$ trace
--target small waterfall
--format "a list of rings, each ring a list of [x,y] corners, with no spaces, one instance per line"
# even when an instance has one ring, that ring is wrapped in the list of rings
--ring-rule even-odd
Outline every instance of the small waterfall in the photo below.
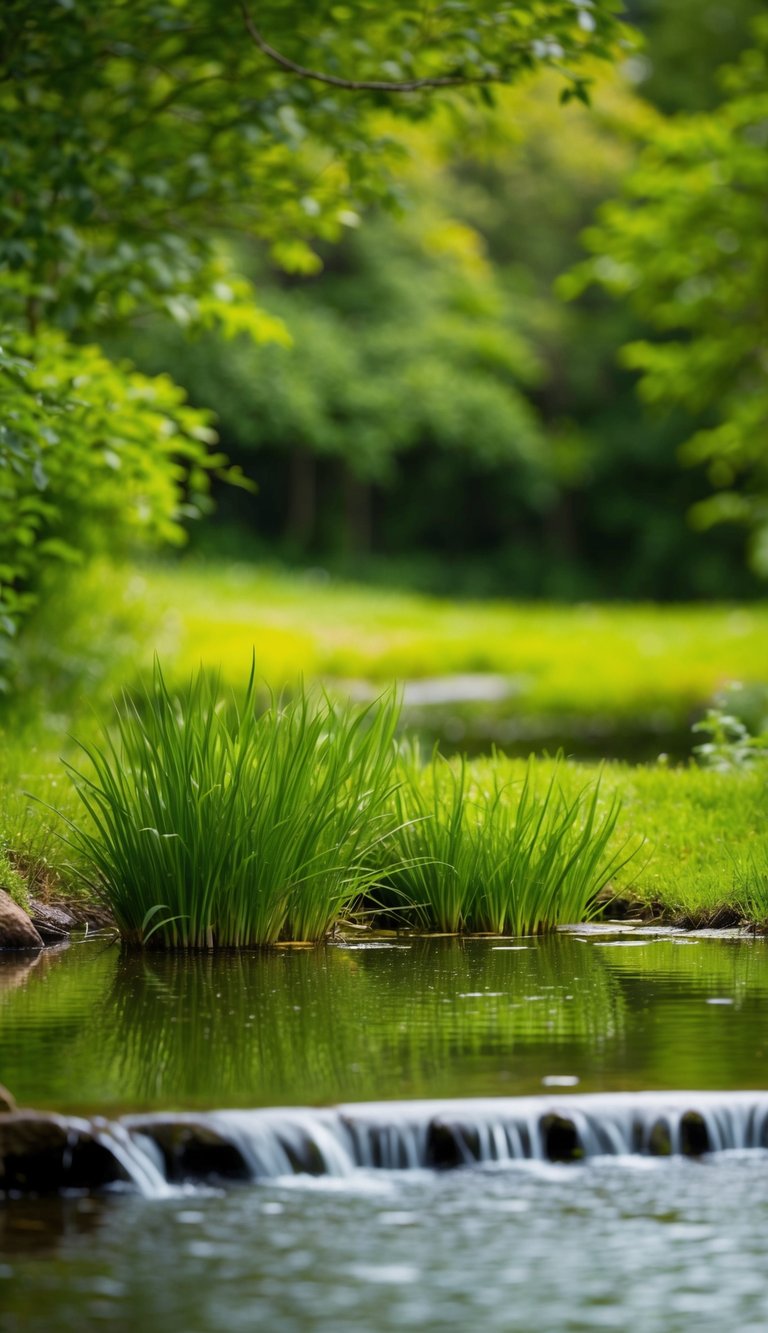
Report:
[[[207,1118],[209,1124],[222,1138],[231,1140],[239,1150],[252,1176],[256,1178],[273,1177],[296,1173],[341,1176],[348,1175],[359,1163],[341,1130],[338,1113],[334,1111],[289,1108],[256,1112],[218,1112]],[[254,1126],[254,1117],[260,1122]]]
[[[433,1170],[529,1161],[575,1162],[606,1156],[644,1155],[697,1157],[714,1151],[768,1149],[768,1092],[710,1093],[654,1093],[547,1096],[478,1100],[353,1104],[324,1109],[290,1108],[128,1116],[116,1121],[67,1119],[28,1111],[0,1117],[0,1194],[118,1186],[132,1188],[148,1197],[160,1197],[185,1184],[271,1179],[301,1174],[343,1177],[361,1169],[394,1171]]]
[[[124,1173],[126,1179],[145,1197],[162,1197],[170,1195],[172,1191],[164,1173],[162,1156],[153,1141],[141,1135],[133,1134],[121,1123],[96,1119],[92,1122],[95,1141],[112,1155]]]
[[[712,1151],[768,1148],[768,1093],[672,1093],[607,1094],[455,1101],[353,1104],[318,1110],[292,1108],[217,1112],[201,1118],[210,1136],[236,1147],[242,1162],[241,1178],[261,1179],[299,1173],[345,1176],[358,1169],[391,1171],[448,1168],[520,1161],[578,1161],[605,1156],[644,1155],[697,1157]],[[194,1142],[201,1120],[193,1116],[139,1117],[125,1121],[132,1133],[142,1132],[163,1145],[171,1176],[184,1174],[188,1142]],[[177,1146],[175,1164],[163,1126],[170,1127]]]

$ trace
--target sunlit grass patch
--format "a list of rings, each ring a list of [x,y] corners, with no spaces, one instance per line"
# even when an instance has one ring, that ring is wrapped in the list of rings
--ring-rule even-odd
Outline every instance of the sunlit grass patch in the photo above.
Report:
[[[620,889],[648,906],[656,915],[700,925],[753,918],[743,888],[750,864],[764,843],[768,805],[768,771],[720,774],[691,765],[679,768],[614,766],[609,781],[622,794],[623,806],[619,824],[625,833],[641,829],[647,843],[643,855],[619,876]]]
[[[243,659],[255,648],[260,672],[276,685],[299,674],[386,682],[459,673],[496,673],[509,677],[514,687],[510,708],[524,716],[593,716],[635,723],[641,715],[650,725],[687,727],[716,689],[729,679],[759,680],[764,677],[768,611],[763,606],[612,604],[561,605],[507,601],[452,601],[394,589],[386,590],[323,579],[318,572],[282,572],[245,565],[190,563],[176,567],[146,567],[146,599],[156,612],[166,607],[167,642],[176,667],[184,674],[202,662],[221,666],[225,680],[238,677]]]
[[[318,571],[293,572],[221,561],[135,566],[93,560],[61,598],[28,624],[16,695],[1,710],[15,725],[49,712],[77,712],[85,699],[100,708],[138,669],[149,671],[155,651],[162,657],[170,685],[181,686],[201,665],[221,671],[223,682],[237,688],[244,664],[255,651],[258,674],[277,690],[299,677],[323,681],[339,695],[369,696],[388,683],[489,674],[505,687],[501,695],[463,706],[459,689],[456,705],[405,711],[434,739],[445,738],[455,745],[493,742],[525,753],[526,746],[586,754],[654,757],[662,749],[685,755],[696,741],[689,728],[727,681],[759,682],[766,677],[767,606],[573,604],[520,603],[513,600],[457,601],[331,580]]]

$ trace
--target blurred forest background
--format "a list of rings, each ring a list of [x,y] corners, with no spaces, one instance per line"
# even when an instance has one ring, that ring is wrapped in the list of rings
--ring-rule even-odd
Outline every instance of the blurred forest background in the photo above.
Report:
[[[210,0],[144,0],[132,7],[56,3],[44,19],[31,0],[9,0],[0,20],[0,175],[0,676],[16,711],[41,681],[49,702],[61,684],[104,681],[159,647],[184,660],[165,611],[182,615],[191,662],[258,652],[277,679],[299,669],[380,679],[384,661],[405,677],[462,669],[543,674],[572,657],[580,628],[565,616],[550,643],[545,617],[528,624],[526,647],[508,630],[456,623],[423,654],[416,644],[423,604],[317,600],[320,583],[337,578],[415,593],[524,602],[756,602],[768,570],[767,361],[768,25],[759,0],[631,0],[623,28],[611,0],[548,0],[544,6],[453,2],[429,10],[336,3],[262,3],[258,18],[286,58],[331,71],[331,80],[307,80],[267,51],[246,6],[224,12]],[[734,674],[760,675],[760,624],[695,618],[662,629],[667,677],[678,679],[678,721]],[[645,680],[657,630],[614,622],[592,655]],[[137,553],[180,548],[176,579],[131,572]],[[375,82],[445,74],[462,86],[392,96]],[[220,573],[234,564],[278,572],[243,596]],[[280,625],[294,569],[310,571],[290,626]],[[352,70],[370,85],[354,92],[334,86],[334,72]],[[313,611],[344,640],[321,648]],[[718,648],[748,637],[749,652],[720,662]],[[208,561],[206,576],[184,583],[181,562]],[[409,652],[383,650],[410,623]],[[598,671],[591,705],[613,691]],[[583,663],[564,708],[594,670]],[[639,696],[627,685],[625,713]]]
[[[646,43],[611,70],[597,71],[591,107],[558,105],[557,76],[548,73],[496,94],[496,107],[445,105],[428,122],[385,124],[396,161],[396,200],[345,218],[341,235],[306,246],[288,240],[270,245],[221,236],[237,266],[252,281],[263,309],[283,320],[291,341],[256,344],[245,334],[229,340],[216,331],[193,335],[162,314],[133,321],[105,345],[151,374],[167,371],[196,405],[214,409],[222,451],[259,485],[255,494],[216,483],[214,512],[189,533],[193,547],[209,553],[279,559],[441,593],[559,599],[686,599],[752,597],[762,588],[745,558],[742,528],[710,525],[711,474],[680,448],[716,419],[719,405],[704,394],[637,394],[637,367],[620,350],[650,337],[654,320],[641,301],[611,299],[611,236],[594,236],[594,219],[634,175],[670,124],[696,126],[725,99],[722,66],[753,46],[757,1],[635,0],[628,11]],[[651,235],[648,244],[665,250],[674,281],[686,280],[686,235]],[[584,260],[586,245],[599,248],[589,285],[575,297],[563,276]]]

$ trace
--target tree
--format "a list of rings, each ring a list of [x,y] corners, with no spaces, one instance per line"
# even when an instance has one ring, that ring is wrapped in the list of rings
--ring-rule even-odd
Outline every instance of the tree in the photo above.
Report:
[[[208,454],[209,421],[188,409],[169,384],[148,382],[87,344],[147,310],[162,310],[182,325],[216,325],[259,341],[288,337],[280,323],[260,310],[250,285],[236,274],[220,237],[244,234],[262,239],[282,268],[306,273],[319,265],[314,243],[335,240],[369,202],[391,193],[394,147],[376,119],[383,104],[414,120],[428,114],[433,90],[489,98],[491,88],[544,65],[560,71],[563,98],[588,98],[585,60],[609,56],[622,31],[613,0],[454,0],[442,6],[326,0],[267,0],[257,4],[196,0],[6,0],[0,16],[0,334],[6,417],[0,440],[0,627],[10,634],[31,605],[44,566],[86,548],[98,528],[168,537],[199,503],[207,474],[223,460]]]
[[[229,345],[213,332],[192,340],[165,321],[152,321],[128,336],[127,348],[145,368],[168,367],[199,403],[214,408],[227,451],[261,482],[266,469],[289,475],[282,534],[293,550],[340,546],[364,551],[372,544],[372,490],[389,490],[409,474],[414,452],[442,459],[442,470],[460,477],[473,471],[488,475],[491,494],[506,471],[524,496],[548,489],[548,453],[524,390],[538,377],[535,358],[516,324],[516,310],[504,298],[477,232],[440,212],[429,199],[429,185],[397,220],[382,213],[326,255],[326,270],[320,277],[278,288],[274,271],[259,282],[261,296],[292,330],[292,346],[255,346],[242,338]],[[325,509],[333,508],[337,542],[328,530]],[[271,524],[271,536],[280,535],[279,519]],[[419,506],[424,509],[424,489],[417,486]]]
[[[693,508],[692,521],[703,527],[724,520],[744,522],[751,528],[750,558],[755,570],[768,575],[768,359],[768,311],[764,300],[768,284],[768,231],[765,224],[768,179],[768,20],[754,24],[754,46],[722,74],[723,102],[712,112],[652,119],[644,135],[644,150],[621,198],[605,206],[584,238],[594,257],[571,273],[562,286],[569,295],[597,282],[615,296],[626,297],[658,337],[631,342],[622,352],[624,364],[638,373],[641,398],[654,407],[681,407],[697,419],[700,427],[681,446],[680,455],[685,464],[705,466],[714,494]]]
[[[317,263],[306,243],[336,238],[356,207],[389,188],[382,166],[391,145],[372,114],[384,104],[402,116],[419,118],[428,113],[432,88],[461,88],[478,96],[543,64],[562,71],[564,96],[586,97],[585,59],[607,55],[620,32],[612,0],[479,0],[420,6],[273,0],[258,4],[259,28],[246,3],[180,0],[66,0],[43,8],[34,0],[7,0],[0,21],[0,135],[2,139],[2,297],[4,310],[34,325],[45,318],[78,332],[155,305],[182,319],[224,315],[246,291],[228,288],[212,236],[228,230],[266,239],[281,266],[300,269]]]
[[[616,347],[644,331],[639,317],[595,290],[567,305],[551,291],[556,275],[579,258],[579,235],[601,202],[615,194],[635,158],[634,135],[655,115],[616,74],[608,71],[595,87],[594,107],[570,109],[565,128],[552,73],[496,94],[496,106],[445,104],[427,121],[409,125],[390,117],[386,129],[407,152],[397,173],[404,200],[400,210],[368,209],[364,224],[322,249],[323,271],[287,279],[270,264],[261,245],[239,247],[238,262],[250,275],[266,308],[282,317],[292,333],[292,346],[224,341],[215,330],[191,338],[160,317],[136,322],[111,346],[150,373],[165,368],[199,403],[215,410],[223,450],[258,481],[253,497],[217,485],[217,515],[199,536],[207,548],[234,549],[233,523],[253,548],[312,558],[361,573],[360,559],[345,561],[345,551],[371,543],[373,555],[404,562],[398,572],[433,589],[566,597],[675,597],[740,595],[754,590],[733,531],[706,537],[687,528],[685,510],[706,494],[706,479],[677,466],[671,451],[687,420],[645,421],[634,400],[634,376],[615,366]]]

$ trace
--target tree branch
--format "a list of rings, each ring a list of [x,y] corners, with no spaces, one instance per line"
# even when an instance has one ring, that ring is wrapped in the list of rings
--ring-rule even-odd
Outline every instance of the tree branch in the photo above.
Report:
[[[310,69],[295,62],[275,49],[263,36],[254,23],[245,0],[241,0],[240,6],[246,28],[252,40],[262,53],[284,69],[302,78],[351,91],[371,91],[391,93],[405,93],[432,88],[484,85],[500,82],[504,79],[501,73],[474,76],[461,74],[419,78],[403,81],[371,80],[352,80]]]

